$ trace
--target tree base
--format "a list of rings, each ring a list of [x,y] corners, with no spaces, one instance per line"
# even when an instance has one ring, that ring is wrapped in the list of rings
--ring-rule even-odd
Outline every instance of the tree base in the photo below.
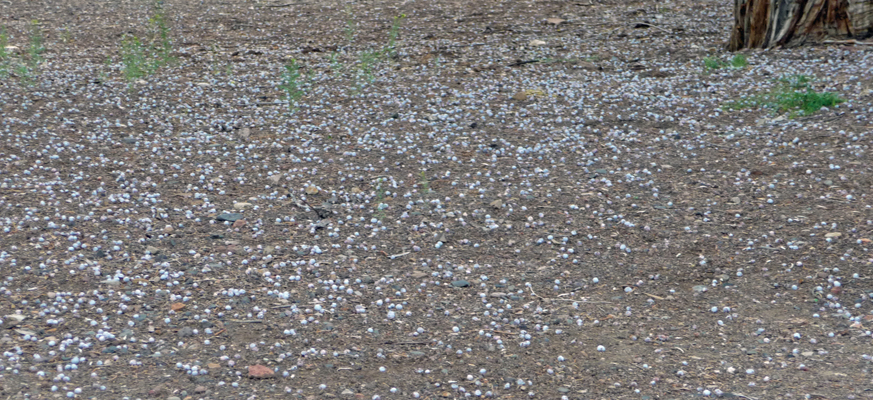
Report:
[[[873,0],[735,0],[734,16],[735,20],[728,49],[732,51],[749,48],[793,47],[808,43],[821,43],[827,41],[854,39],[858,40],[873,37]]]

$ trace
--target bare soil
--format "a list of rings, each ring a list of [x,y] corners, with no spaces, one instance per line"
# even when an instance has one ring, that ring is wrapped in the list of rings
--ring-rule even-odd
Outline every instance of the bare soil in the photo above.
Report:
[[[675,399],[707,396],[751,399],[873,399],[871,230],[872,46],[837,46],[745,52],[749,66],[705,71],[704,57],[724,59],[733,10],[726,1],[442,1],[368,2],[163,1],[174,61],[147,77],[125,80],[121,44],[125,34],[146,37],[154,3],[142,1],[12,1],[0,2],[0,22],[9,36],[9,65],[25,65],[35,25],[45,45],[42,62],[27,76],[13,68],[0,85],[0,398],[186,399],[409,398]],[[809,116],[764,109],[723,111],[724,103],[768,90],[781,75],[811,76],[815,90],[835,92],[847,102]],[[290,109],[280,84],[291,59],[301,66],[303,97]],[[402,14],[393,51],[383,53],[368,75],[361,54],[386,48],[394,18]]]

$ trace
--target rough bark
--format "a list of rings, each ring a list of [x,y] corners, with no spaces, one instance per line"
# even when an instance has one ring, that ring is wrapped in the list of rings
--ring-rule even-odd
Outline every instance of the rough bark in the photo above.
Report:
[[[873,36],[873,0],[735,0],[734,16],[735,20],[728,49],[734,51],[745,48],[768,48],[777,46],[790,47],[797,46],[807,43],[820,43],[827,40],[844,40],[851,39],[860,40]]]

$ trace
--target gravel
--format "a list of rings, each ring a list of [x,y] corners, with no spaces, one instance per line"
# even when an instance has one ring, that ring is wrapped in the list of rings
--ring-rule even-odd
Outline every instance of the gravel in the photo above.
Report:
[[[869,150],[873,128],[873,55],[869,46],[829,46],[747,52],[748,68],[703,71],[703,57],[730,58],[721,49],[729,34],[732,11],[726,2],[459,3],[427,2],[349,4],[308,3],[266,8],[264,3],[165,2],[176,63],[139,80],[126,81],[118,55],[121,34],[144,31],[151,10],[139,4],[96,4],[67,0],[50,9],[22,2],[0,3],[0,24],[9,31],[11,60],[26,60],[30,21],[36,19],[47,50],[29,85],[14,71],[0,83],[0,395],[6,398],[226,398],[242,396],[316,398],[679,398],[688,396],[762,398],[869,398],[873,312]],[[810,75],[816,90],[836,92],[847,101],[813,115],[793,117],[760,110],[724,111],[722,103],[770,89],[777,77],[790,74]],[[385,45],[393,18],[402,13],[395,56],[375,64],[371,80],[361,78],[361,53]],[[291,111],[280,89],[282,71],[292,59],[304,68],[306,93]]]

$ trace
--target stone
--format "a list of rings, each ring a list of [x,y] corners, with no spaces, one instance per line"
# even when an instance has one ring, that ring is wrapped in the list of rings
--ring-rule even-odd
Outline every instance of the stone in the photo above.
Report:
[[[271,369],[265,366],[261,365],[253,365],[248,367],[248,377],[255,379],[264,379],[271,378],[275,376],[275,372]]]
[[[239,213],[221,213],[223,214],[219,214],[216,218],[217,221],[226,222],[224,221],[230,222],[234,222],[243,218],[243,214]]]
[[[457,280],[450,283],[455,287],[468,287],[472,284],[466,280]]]
[[[238,202],[233,204],[233,208],[239,210],[244,210],[248,208],[250,208],[254,205],[252,203],[244,202]]]
[[[234,228],[239,228],[243,227],[247,225],[247,221],[243,219],[241,219],[236,221],[232,224],[233,229]]]

